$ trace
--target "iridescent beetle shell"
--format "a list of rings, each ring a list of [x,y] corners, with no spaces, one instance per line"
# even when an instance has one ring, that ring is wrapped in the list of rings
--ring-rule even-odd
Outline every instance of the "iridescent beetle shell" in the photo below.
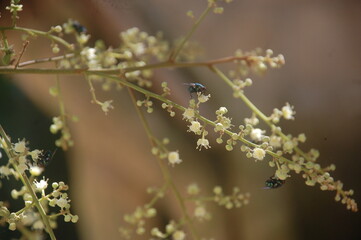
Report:
[[[76,32],[80,34],[81,33],[86,33],[87,29],[83,26],[77,21],[74,21],[72,24],[72,26]]]
[[[265,181],[265,185],[264,189],[275,189],[281,187],[285,182],[285,180],[282,180],[278,178],[275,176],[271,176],[270,178]]]
[[[37,166],[43,168],[47,167],[54,156],[57,150],[57,147],[54,151],[48,150],[47,150],[41,154],[39,158],[36,163]]]
[[[199,93],[204,94],[206,90],[206,87],[203,85],[199,83],[185,83],[183,84],[188,86],[188,90],[192,98],[192,93]]]

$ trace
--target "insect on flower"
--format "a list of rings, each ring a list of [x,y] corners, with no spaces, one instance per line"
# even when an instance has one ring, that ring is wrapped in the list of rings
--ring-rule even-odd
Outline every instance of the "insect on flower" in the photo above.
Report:
[[[76,32],[80,34],[81,33],[86,33],[87,29],[83,26],[77,21],[74,21],[72,24],[72,26]]]
[[[282,180],[278,178],[275,176],[271,176],[270,178],[265,181],[265,185],[264,189],[273,189],[281,187],[285,182],[285,180]]]
[[[192,98],[192,93],[197,93],[197,94],[199,93],[204,94],[206,90],[206,87],[203,85],[199,83],[185,83],[183,84],[188,86],[188,90]]]
[[[55,154],[57,150],[57,147],[54,151],[46,150],[38,160],[37,165],[40,167],[45,168],[50,162]]]
[[[30,155],[27,155],[28,164],[29,166],[34,165],[36,165],[41,168],[44,168],[49,165],[50,162],[54,156],[57,150],[57,148],[53,151],[47,150],[39,155],[39,157],[36,162]]]

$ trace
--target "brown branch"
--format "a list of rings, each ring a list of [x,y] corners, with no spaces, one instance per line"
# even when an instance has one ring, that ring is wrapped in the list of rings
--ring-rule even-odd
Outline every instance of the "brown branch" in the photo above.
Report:
[[[15,68],[16,70],[19,65],[21,59],[29,43],[29,41],[25,41],[23,45],[23,47],[18,59],[16,63],[14,68]]]

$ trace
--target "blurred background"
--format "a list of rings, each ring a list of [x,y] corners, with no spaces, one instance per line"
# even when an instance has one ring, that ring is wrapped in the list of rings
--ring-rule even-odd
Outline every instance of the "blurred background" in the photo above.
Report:
[[[315,148],[321,151],[319,162],[324,166],[335,163],[337,167],[334,177],[343,181],[346,189],[354,188],[356,202],[361,203],[361,146],[361,26],[361,2],[329,0],[308,1],[262,0],[242,0],[226,5],[224,15],[209,14],[192,39],[203,45],[205,54],[200,59],[210,59],[232,55],[236,49],[251,50],[260,47],[264,49],[271,48],[276,54],[283,53],[287,64],[281,69],[268,71],[263,77],[252,76],[254,84],[245,94],[267,115],[275,107],[281,108],[287,101],[296,108],[296,121],[281,122],[283,131],[296,135],[305,132],[308,141],[300,147],[306,150]],[[152,197],[146,193],[146,187],[162,185],[162,178],[139,120],[126,91],[102,92],[98,85],[97,95],[100,100],[113,99],[115,108],[106,117],[97,105],[90,104],[91,98],[87,85],[82,76],[61,76],[61,85],[67,112],[79,116],[80,122],[70,126],[76,145],[67,152],[58,151],[44,174],[51,180],[69,182],[72,211],[81,218],[76,225],[59,221],[60,225],[56,233],[59,239],[121,239],[117,229],[123,224],[122,215],[135,211],[135,207],[147,203]],[[359,213],[353,213],[334,201],[334,193],[323,192],[316,187],[306,187],[301,176],[294,174],[282,188],[270,191],[263,190],[264,182],[273,172],[266,162],[255,163],[239,151],[228,152],[211,138],[211,150],[195,150],[197,138],[186,131],[187,127],[179,112],[173,119],[156,103],[154,114],[146,115],[157,137],[170,137],[169,150],[179,150],[184,163],[170,170],[179,188],[183,191],[189,183],[197,182],[204,195],[211,194],[213,185],[221,185],[229,194],[234,186],[239,186],[242,192],[251,192],[251,201],[248,206],[230,211],[212,204],[207,205],[213,216],[211,221],[197,224],[200,234],[208,239],[272,240],[277,239],[297,240],[308,239],[361,239],[361,218]],[[192,9],[197,17],[206,6],[206,1],[144,0],[82,0],[44,1],[23,1],[24,8],[18,25],[47,31],[52,26],[64,23],[69,18],[76,19],[88,29],[93,41],[103,39],[109,46],[119,46],[119,32],[136,26],[152,35],[161,29],[166,39],[173,40],[186,33],[192,23],[185,13]],[[48,132],[52,117],[59,114],[56,100],[48,94],[49,87],[55,85],[55,77],[50,75],[1,75],[0,80],[0,122],[13,140],[26,137],[32,148],[53,150],[55,137]],[[153,91],[159,91],[161,81],[167,81],[172,91],[171,99],[185,105],[190,98],[182,82],[198,82],[204,84],[212,97],[201,109],[203,115],[213,119],[215,110],[226,105],[235,125],[242,123],[251,113],[240,101],[233,98],[231,90],[219,79],[206,69],[193,68],[172,70],[162,69],[155,72]],[[169,196],[157,204],[159,215],[151,224],[161,228],[171,219],[179,217],[179,209],[173,197]],[[52,56],[50,42],[41,38],[31,41],[22,60]],[[1,1],[0,26],[9,26],[9,15],[4,9],[9,1]],[[10,198],[9,193],[13,186],[10,181],[4,181],[0,192],[0,201]],[[8,39],[18,51],[22,46],[19,34],[9,32]],[[0,240],[19,237],[5,228],[0,228]],[[16,209],[22,204],[14,202],[12,206]],[[231,66],[221,65],[222,70],[228,70]]]

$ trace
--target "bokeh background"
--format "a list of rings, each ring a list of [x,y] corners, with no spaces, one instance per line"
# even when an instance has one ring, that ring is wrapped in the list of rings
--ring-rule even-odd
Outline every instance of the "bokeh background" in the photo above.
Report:
[[[361,132],[361,1],[318,0],[314,1],[256,0],[242,0],[226,5],[224,15],[210,14],[193,37],[204,49],[203,60],[232,55],[236,49],[251,50],[257,47],[273,49],[276,54],[283,53],[287,64],[279,70],[271,70],[263,77],[253,76],[254,86],[246,90],[247,96],[263,111],[268,114],[276,107],[281,107],[287,101],[296,107],[296,120],[282,123],[284,131],[296,135],[304,131],[308,138],[302,149],[316,148],[321,151],[320,163],[325,166],[335,162],[337,167],[334,177],[343,181],[347,189],[355,189],[355,198],[360,204]],[[81,217],[77,224],[61,223],[56,233],[59,239],[120,239],[118,227],[123,224],[122,216],[152,198],[145,191],[148,186],[160,186],[162,178],[142,128],[126,91],[103,92],[97,87],[99,99],[114,99],[115,109],[105,116],[97,106],[90,104],[90,95],[87,84],[81,76],[61,76],[62,85],[67,111],[78,116],[81,122],[70,125],[76,146],[67,152],[58,151],[45,173],[52,181],[64,180],[69,183],[73,211]],[[280,189],[269,191],[262,190],[264,182],[273,172],[265,162],[255,163],[239,151],[228,152],[211,140],[212,149],[200,151],[195,150],[197,138],[186,132],[186,125],[180,114],[170,119],[157,102],[155,112],[147,116],[158,137],[170,137],[170,148],[180,151],[184,163],[170,170],[180,189],[185,190],[186,185],[197,181],[204,194],[209,194],[214,185],[222,185],[229,193],[233,186],[239,186],[242,191],[252,193],[251,205],[231,211],[209,204],[214,218],[209,222],[196,225],[203,237],[220,239],[265,240],[284,239],[291,240],[314,239],[361,239],[361,214],[347,211],[343,205],[335,202],[333,193],[323,192],[316,188],[306,186],[301,176],[295,175]],[[19,25],[44,30],[64,22],[70,17],[82,23],[92,35],[92,40],[103,39],[109,45],[118,46],[120,32],[133,26],[152,34],[161,29],[167,39],[173,40],[185,33],[192,23],[185,13],[192,9],[197,16],[206,7],[206,1],[144,0],[81,0],[45,1],[25,1]],[[58,115],[57,103],[48,93],[48,88],[55,84],[55,77],[50,75],[2,75],[0,79],[0,122],[13,139],[26,137],[32,148],[53,149],[55,137],[48,132],[52,116]],[[207,69],[156,70],[153,90],[159,91],[160,82],[167,81],[172,91],[172,99],[185,105],[190,98],[182,82],[199,82],[206,85],[213,98],[201,108],[203,115],[214,118],[214,110],[226,105],[234,123],[240,123],[251,113],[240,101],[233,99],[231,90]],[[166,222],[179,216],[179,210],[174,199],[170,196],[158,204],[159,217],[151,223],[155,226],[164,226]],[[40,38],[31,42],[22,60],[52,56],[49,42]],[[1,1],[1,27],[9,24],[9,17],[4,9],[9,1]],[[12,182],[4,181],[0,193],[0,201],[8,198]],[[22,45],[16,33],[9,33],[9,39],[18,50]],[[0,240],[18,236],[1,227]],[[231,66],[221,65],[226,71]]]

